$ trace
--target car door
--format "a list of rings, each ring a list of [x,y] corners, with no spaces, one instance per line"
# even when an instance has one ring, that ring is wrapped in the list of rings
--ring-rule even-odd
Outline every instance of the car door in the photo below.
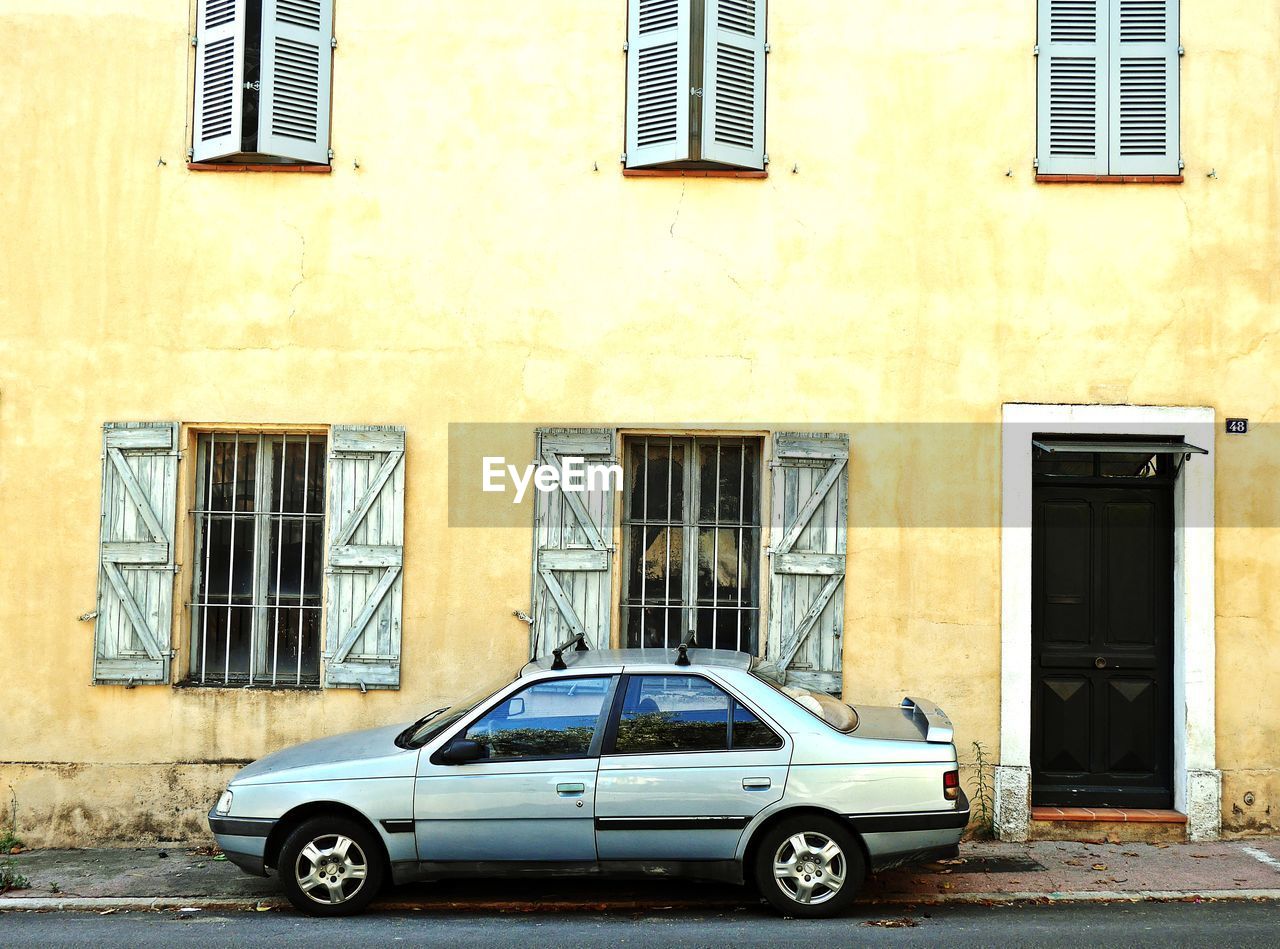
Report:
[[[732,859],[743,830],[757,813],[783,796],[791,750],[788,741],[739,698],[704,676],[693,674],[624,675],[605,738],[596,791],[596,841],[600,860],[723,860]]]
[[[415,787],[414,814],[419,860],[425,862],[486,862],[595,863],[596,857],[593,824],[598,752],[616,677],[608,675],[547,678],[515,691],[483,712],[431,754],[420,757]],[[444,750],[458,737],[479,743],[488,754],[480,760],[458,764],[445,761]]]

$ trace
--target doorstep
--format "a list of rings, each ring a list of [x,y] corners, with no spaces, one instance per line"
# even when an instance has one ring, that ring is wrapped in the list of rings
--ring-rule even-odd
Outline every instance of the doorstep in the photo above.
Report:
[[[1186,840],[1187,815],[1172,810],[1136,808],[1032,806],[1028,834],[1032,840],[1063,840],[1125,842],[1181,842]]]

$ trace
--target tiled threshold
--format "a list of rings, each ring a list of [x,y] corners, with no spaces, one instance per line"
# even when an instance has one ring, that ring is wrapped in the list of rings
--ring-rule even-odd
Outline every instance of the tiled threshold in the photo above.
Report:
[[[1033,806],[1031,810],[1031,820],[1036,821],[1067,822],[1106,822],[1129,823],[1181,824],[1187,823],[1187,816],[1176,811],[1136,808],[1129,809],[1098,807],[1093,808],[1073,807]]]

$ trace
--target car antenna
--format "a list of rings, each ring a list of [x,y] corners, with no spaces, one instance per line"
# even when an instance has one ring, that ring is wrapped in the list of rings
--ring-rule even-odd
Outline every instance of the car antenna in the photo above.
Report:
[[[677,647],[678,655],[674,664],[677,666],[688,666],[691,664],[687,654],[688,649],[694,644],[690,641],[680,643]]]
[[[550,668],[554,671],[563,670],[567,668],[562,655],[565,649],[576,643],[575,651],[580,652],[589,651],[589,647],[587,644],[585,634],[579,634],[574,637],[566,641],[553,649],[553,662]]]

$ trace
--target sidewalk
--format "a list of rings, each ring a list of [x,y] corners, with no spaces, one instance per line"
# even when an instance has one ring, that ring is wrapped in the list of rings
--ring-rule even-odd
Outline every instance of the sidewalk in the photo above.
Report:
[[[868,880],[862,901],[901,904],[1038,900],[1242,899],[1280,900],[1280,837],[1195,844],[1093,844],[1045,841],[1026,844],[979,842],[963,844],[959,859],[888,872]],[[248,876],[207,849],[180,847],[162,848],[33,851],[3,858],[30,881],[28,888],[0,895],[0,911],[26,909],[79,909],[272,908],[286,905],[274,880]],[[554,879],[504,881],[500,884],[455,881],[390,888],[376,906],[427,911],[515,911],[630,910],[685,906],[739,906],[753,899],[741,888],[686,880],[620,881]]]

